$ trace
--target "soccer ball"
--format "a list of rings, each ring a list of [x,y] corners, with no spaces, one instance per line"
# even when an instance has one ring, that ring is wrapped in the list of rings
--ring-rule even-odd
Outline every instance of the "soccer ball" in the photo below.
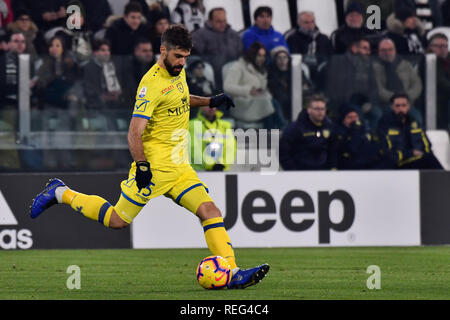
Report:
[[[197,280],[202,287],[206,289],[221,289],[225,287],[230,283],[232,274],[230,266],[226,259],[220,256],[210,256],[203,259],[199,264],[197,268],[196,276]]]

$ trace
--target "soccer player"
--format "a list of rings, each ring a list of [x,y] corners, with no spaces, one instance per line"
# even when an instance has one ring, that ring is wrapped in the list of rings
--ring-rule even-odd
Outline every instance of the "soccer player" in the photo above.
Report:
[[[86,217],[100,222],[107,227],[120,229],[128,226],[150,199],[164,195],[198,216],[203,226],[206,242],[212,254],[226,258],[232,268],[233,276],[228,288],[245,288],[261,281],[269,270],[269,265],[265,264],[244,271],[237,267],[230,239],[225,229],[221,213],[209,195],[207,187],[199,178],[189,163],[188,139],[189,135],[189,107],[209,106],[213,108],[223,105],[227,108],[234,107],[232,99],[226,94],[209,97],[190,96],[185,73],[183,68],[192,48],[192,39],[188,30],[183,25],[172,25],[162,35],[159,60],[143,77],[138,87],[136,100],[128,134],[129,149],[134,161],[131,165],[128,178],[122,181],[120,198],[114,207],[104,199],[95,195],[87,195],[74,191],[57,178],[51,179],[42,192],[36,196],[31,207],[31,217],[35,218],[54,204],[61,203],[67,204]]]

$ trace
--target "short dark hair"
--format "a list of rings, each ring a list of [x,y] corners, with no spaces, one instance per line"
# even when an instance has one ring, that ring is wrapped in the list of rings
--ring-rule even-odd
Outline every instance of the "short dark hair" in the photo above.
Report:
[[[131,1],[125,6],[124,10],[124,14],[125,16],[132,12],[137,12],[142,13],[143,11],[142,7],[140,3],[135,1]]]
[[[193,45],[191,33],[189,31],[184,25],[180,24],[174,24],[169,27],[163,34],[161,38],[161,44],[165,46],[169,50],[179,48],[179,49],[190,50],[192,49]]]
[[[432,41],[436,39],[443,39],[447,41],[448,41],[448,37],[445,34],[441,33],[435,33],[437,34],[433,34],[428,41],[431,44]]]
[[[326,104],[327,103],[327,99],[326,98],[323,94],[319,93],[314,93],[312,94],[306,98],[306,102],[305,104],[306,108],[309,108],[312,104],[312,102],[319,101],[320,101]]]
[[[152,45],[151,41],[148,39],[143,37],[139,37],[141,38],[138,38],[136,42],[135,41],[134,46],[133,48],[135,49],[142,44],[150,44]]]
[[[257,55],[260,50],[260,49],[264,49],[266,52],[267,55],[267,50],[263,44],[260,42],[256,41],[252,43],[246,51],[243,56],[244,60],[248,62],[248,63],[252,63],[255,67],[257,67],[255,63]]]
[[[390,99],[390,103],[393,104],[396,99],[401,98],[405,98],[408,102],[408,103],[410,102],[410,98],[409,98],[408,94],[407,94],[403,92],[396,92],[398,93],[394,93]]]
[[[7,31],[7,33],[6,38],[5,38],[7,42],[10,42],[13,36],[17,34],[22,34],[26,39],[24,32],[17,30],[13,31]]]
[[[258,19],[256,18],[258,17],[264,13],[268,13],[272,18],[272,8],[267,6],[261,6],[256,9],[254,13],[254,20]]]
[[[100,46],[107,45],[110,49],[111,47],[110,42],[108,40],[104,39],[97,39],[93,41],[92,45],[92,49],[94,52],[97,51],[102,47]]]
[[[224,8],[222,7],[216,7],[212,9],[211,9],[208,14],[208,20],[212,21],[215,12],[218,11],[222,11],[226,12]]]

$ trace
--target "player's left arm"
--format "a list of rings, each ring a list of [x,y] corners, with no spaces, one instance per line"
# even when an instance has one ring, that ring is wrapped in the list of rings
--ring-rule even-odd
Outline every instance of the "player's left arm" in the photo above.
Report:
[[[221,105],[225,105],[226,109],[230,109],[231,107],[235,107],[234,103],[231,97],[225,93],[221,93],[221,94],[215,96],[209,97],[203,97],[194,95],[190,95],[190,107],[197,107],[208,106],[212,108],[216,107],[220,107]]]
[[[147,124],[148,121],[149,120],[141,117],[132,117],[130,124],[128,135],[128,139],[129,149],[133,159],[136,164],[136,173],[135,178],[136,184],[139,190],[148,186],[152,178],[152,174],[150,168],[150,164],[147,160],[145,156],[142,140],[142,135]]]
[[[194,95],[190,95],[190,107],[196,107],[209,106],[210,104],[211,97],[203,97]]]

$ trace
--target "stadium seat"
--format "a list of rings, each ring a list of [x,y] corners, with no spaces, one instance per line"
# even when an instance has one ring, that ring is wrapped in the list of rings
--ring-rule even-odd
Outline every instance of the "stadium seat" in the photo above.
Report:
[[[267,6],[272,8],[273,16],[272,20],[272,24],[275,30],[283,34],[287,31],[292,27],[290,20],[288,0],[278,0],[275,2],[272,0],[250,0],[249,4],[250,10],[251,19],[252,25],[254,22],[253,13],[258,7],[263,6]]]
[[[297,0],[297,6],[298,12],[305,11],[310,11],[314,12],[316,20],[316,24],[321,32],[326,35],[330,36],[332,32],[338,28],[337,10],[335,0],[319,0],[321,1],[313,0]]]
[[[427,39],[428,41],[431,37],[433,35],[437,33],[442,33],[446,35],[449,40],[450,38],[450,27],[438,27],[431,30],[427,33]],[[450,51],[450,40],[448,43],[448,48]]]
[[[177,5],[179,1],[180,0],[169,0],[166,2],[168,6],[171,13],[173,12]]]
[[[443,130],[427,130],[426,133],[432,145],[432,150],[435,155],[441,163],[446,170],[450,170],[450,141],[449,136],[447,131]]]
[[[239,32],[244,29],[244,22],[242,6],[241,0],[225,0],[227,1],[219,0],[205,0],[203,1],[206,11],[207,16],[209,12],[212,8],[220,7],[224,8],[227,13],[227,19],[228,23],[234,30]]]

